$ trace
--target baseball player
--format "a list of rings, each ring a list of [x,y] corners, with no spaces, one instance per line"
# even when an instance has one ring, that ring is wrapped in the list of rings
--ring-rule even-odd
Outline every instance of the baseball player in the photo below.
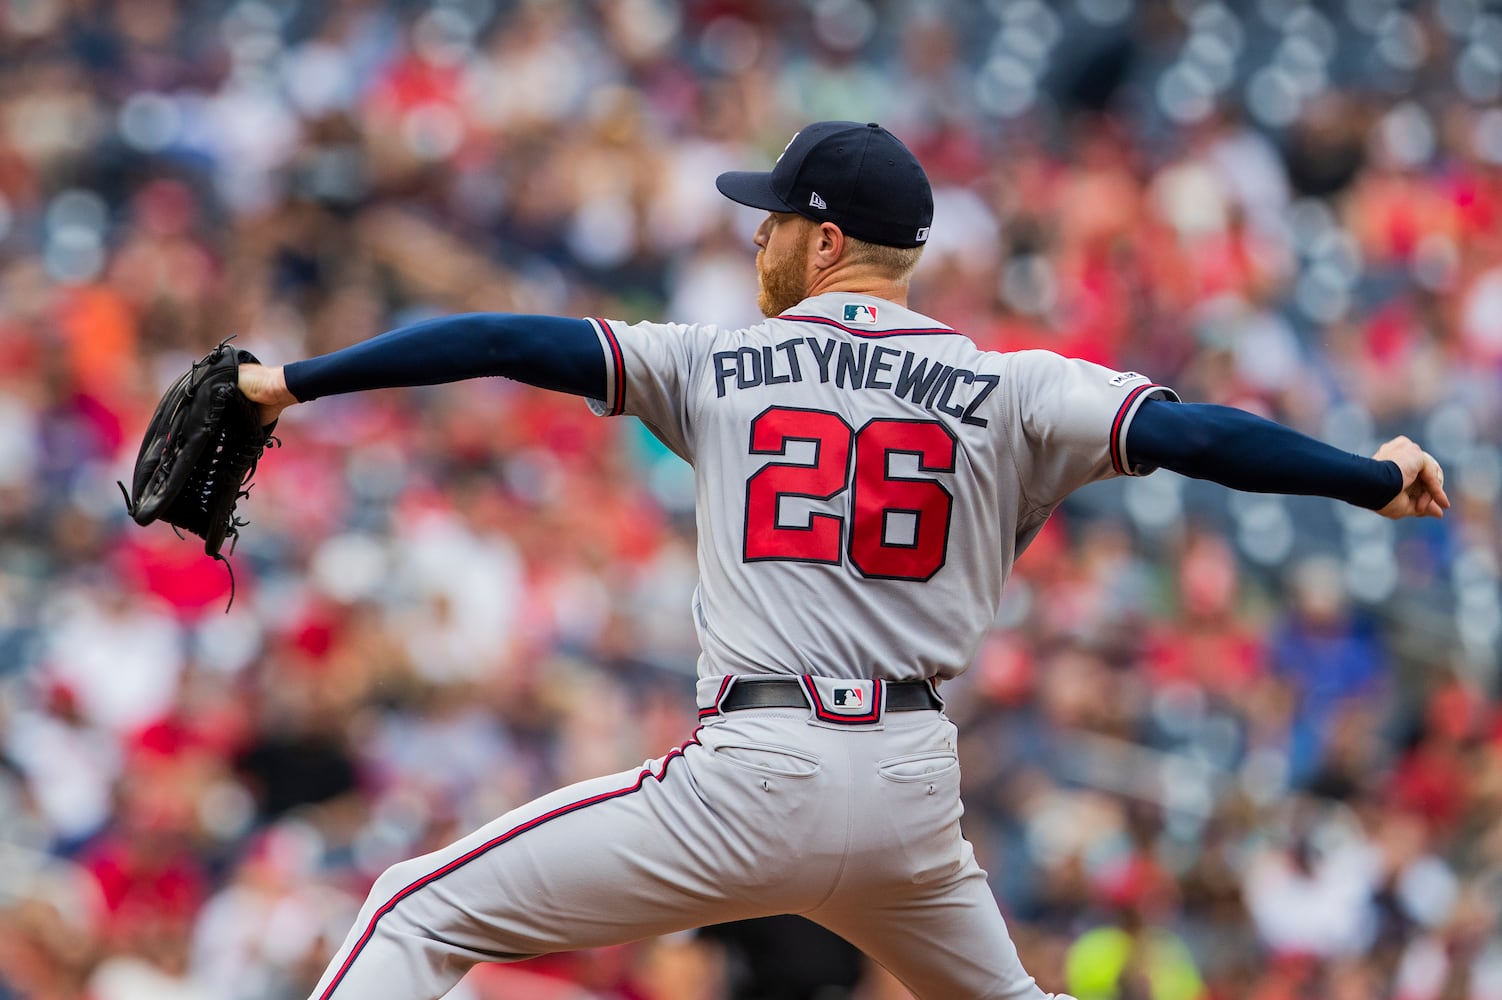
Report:
[[[1243,490],[1325,495],[1392,517],[1440,516],[1449,504],[1435,460],[1405,437],[1386,442],[1372,459],[1349,454],[1237,409],[1185,403],[1149,378],[1039,351],[984,353],[962,334],[907,307],[909,277],[929,234],[933,198],[923,169],[902,142],[876,124],[817,122],[795,134],[769,173],[726,172],[716,182],[724,196],[768,213],[755,233],[762,322],[749,328],[495,314],[460,315],[414,324],[325,356],[278,367],[241,366],[241,388],[273,418],[287,405],[334,393],[498,375],[585,397],[599,415],[633,414],[696,470],[699,583],[691,608],[701,645],[697,689],[701,725],[679,746],[637,768],[573,785],[516,808],[447,848],[393,866],[380,877],[312,996],[317,1000],[439,998],[474,964],[605,945],[736,919],[795,912],[835,931],[883,965],[921,999],[1049,997],[1023,969],[986,879],[961,831],[956,731],[944,714],[938,683],[963,672],[993,619],[1010,568],[1065,495],[1091,481],[1167,468]]]

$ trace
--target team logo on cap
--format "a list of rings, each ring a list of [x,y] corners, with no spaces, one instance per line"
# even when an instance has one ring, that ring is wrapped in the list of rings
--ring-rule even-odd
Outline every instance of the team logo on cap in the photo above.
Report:
[[[872,325],[878,323],[878,312],[876,306],[862,303],[846,303],[843,307],[843,321],[849,323],[858,323]]]

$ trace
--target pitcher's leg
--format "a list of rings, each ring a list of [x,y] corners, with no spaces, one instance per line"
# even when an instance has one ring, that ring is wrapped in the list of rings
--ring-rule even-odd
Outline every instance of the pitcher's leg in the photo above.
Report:
[[[736,908],[724,906],[701,842],[717,822],[705,811],[678,751],[649,767],[580,783],[522,806],[446,848],[392,867],[378,879],[347,938],[312,995],[317,1000],[353,1000],[371,997],[418,1000],[441,997],[477,962],[514,960],[542,953],[614,944],[737,916]]]
[[[920,1000],[950,1000],[959,996],[972,1000],[1046,1000],[1049,996],[1023,968],[984,873],[971,857],[953,879],[918,887],[907,893],[894,892],[888,897],[845,898],[841,903],[806,915],[848,940],[895,975]]]
[[[860,759],[853,772],[851,804],[863,835],[837,892],[807,915],[846,938],[900,979],[920,1000],[1043,1000],[1047,995],[1023,969],[996,900],[961,828],[960,769],[956,752],[957,732],[950,720],[924,713],[889,718],[884,732],[848,745]]]

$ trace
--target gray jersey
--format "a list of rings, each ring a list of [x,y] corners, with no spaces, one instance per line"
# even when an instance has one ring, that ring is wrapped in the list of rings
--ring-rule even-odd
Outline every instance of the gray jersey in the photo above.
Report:
[[[700,581],[693,608],[702,650],[699,675],[785,673],[896,681],[955,676],[965,669],[996,613],[1002,589],[1015,561],[1066,494],[1095,480],[1152,470],[1128,468],[1124,448],[1127,429],[1144,398],[1175,394],[1143,377],[1042,351],[986,352],[952,329],[882,298],[829,292],[746,330],[695,325],[594,321],[607,357],[607,398],[590,404],[599,414],[636,414],[664,444],[695,467]]]

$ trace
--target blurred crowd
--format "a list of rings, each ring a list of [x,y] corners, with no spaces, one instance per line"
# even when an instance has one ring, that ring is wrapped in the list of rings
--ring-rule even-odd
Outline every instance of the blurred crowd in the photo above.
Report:
[[[288,411],[241,512],[251,521],[226,573],[193,539],[131,524],[119,495],[153,404],[171,377],[227,334],[271,364],[324,352],[444,311],[493,310],[739,324],[756,319],[750,234],[758,218],[714,192],[715,173],[770,163],[795,127],[820,117],[881,121],[915,148],[936,184],[936,218],[912,302],[994,350],[1040,347],[1146,373],[1192,399],[1247,407],[1358,453],[1406,432],[1445,462],[1454,507],[1443,521],[1397,524],[1325,500],[1239,495],[1165,473],[1081,490],[1025,555],[972,670],[943,691],[965,738],[966,824],[1028,964],[1043,986],[1089,1000],[1497,1000],[1502,997],[1502,718],[1496,697],[1502,544],[1502,12],[1483,0],[1058,0],[332,0],[16,0],[0,5],[0,1000],[282,1000],[306,995],[376,873],[562,783],[632,766],[679,743],[694,724],[691,473],[634,421],[595,419],[581,402],[497,380],[327,399]],[[904,995],[836,942],[779,921],[475,971],[456,997],[778,1000]]]

